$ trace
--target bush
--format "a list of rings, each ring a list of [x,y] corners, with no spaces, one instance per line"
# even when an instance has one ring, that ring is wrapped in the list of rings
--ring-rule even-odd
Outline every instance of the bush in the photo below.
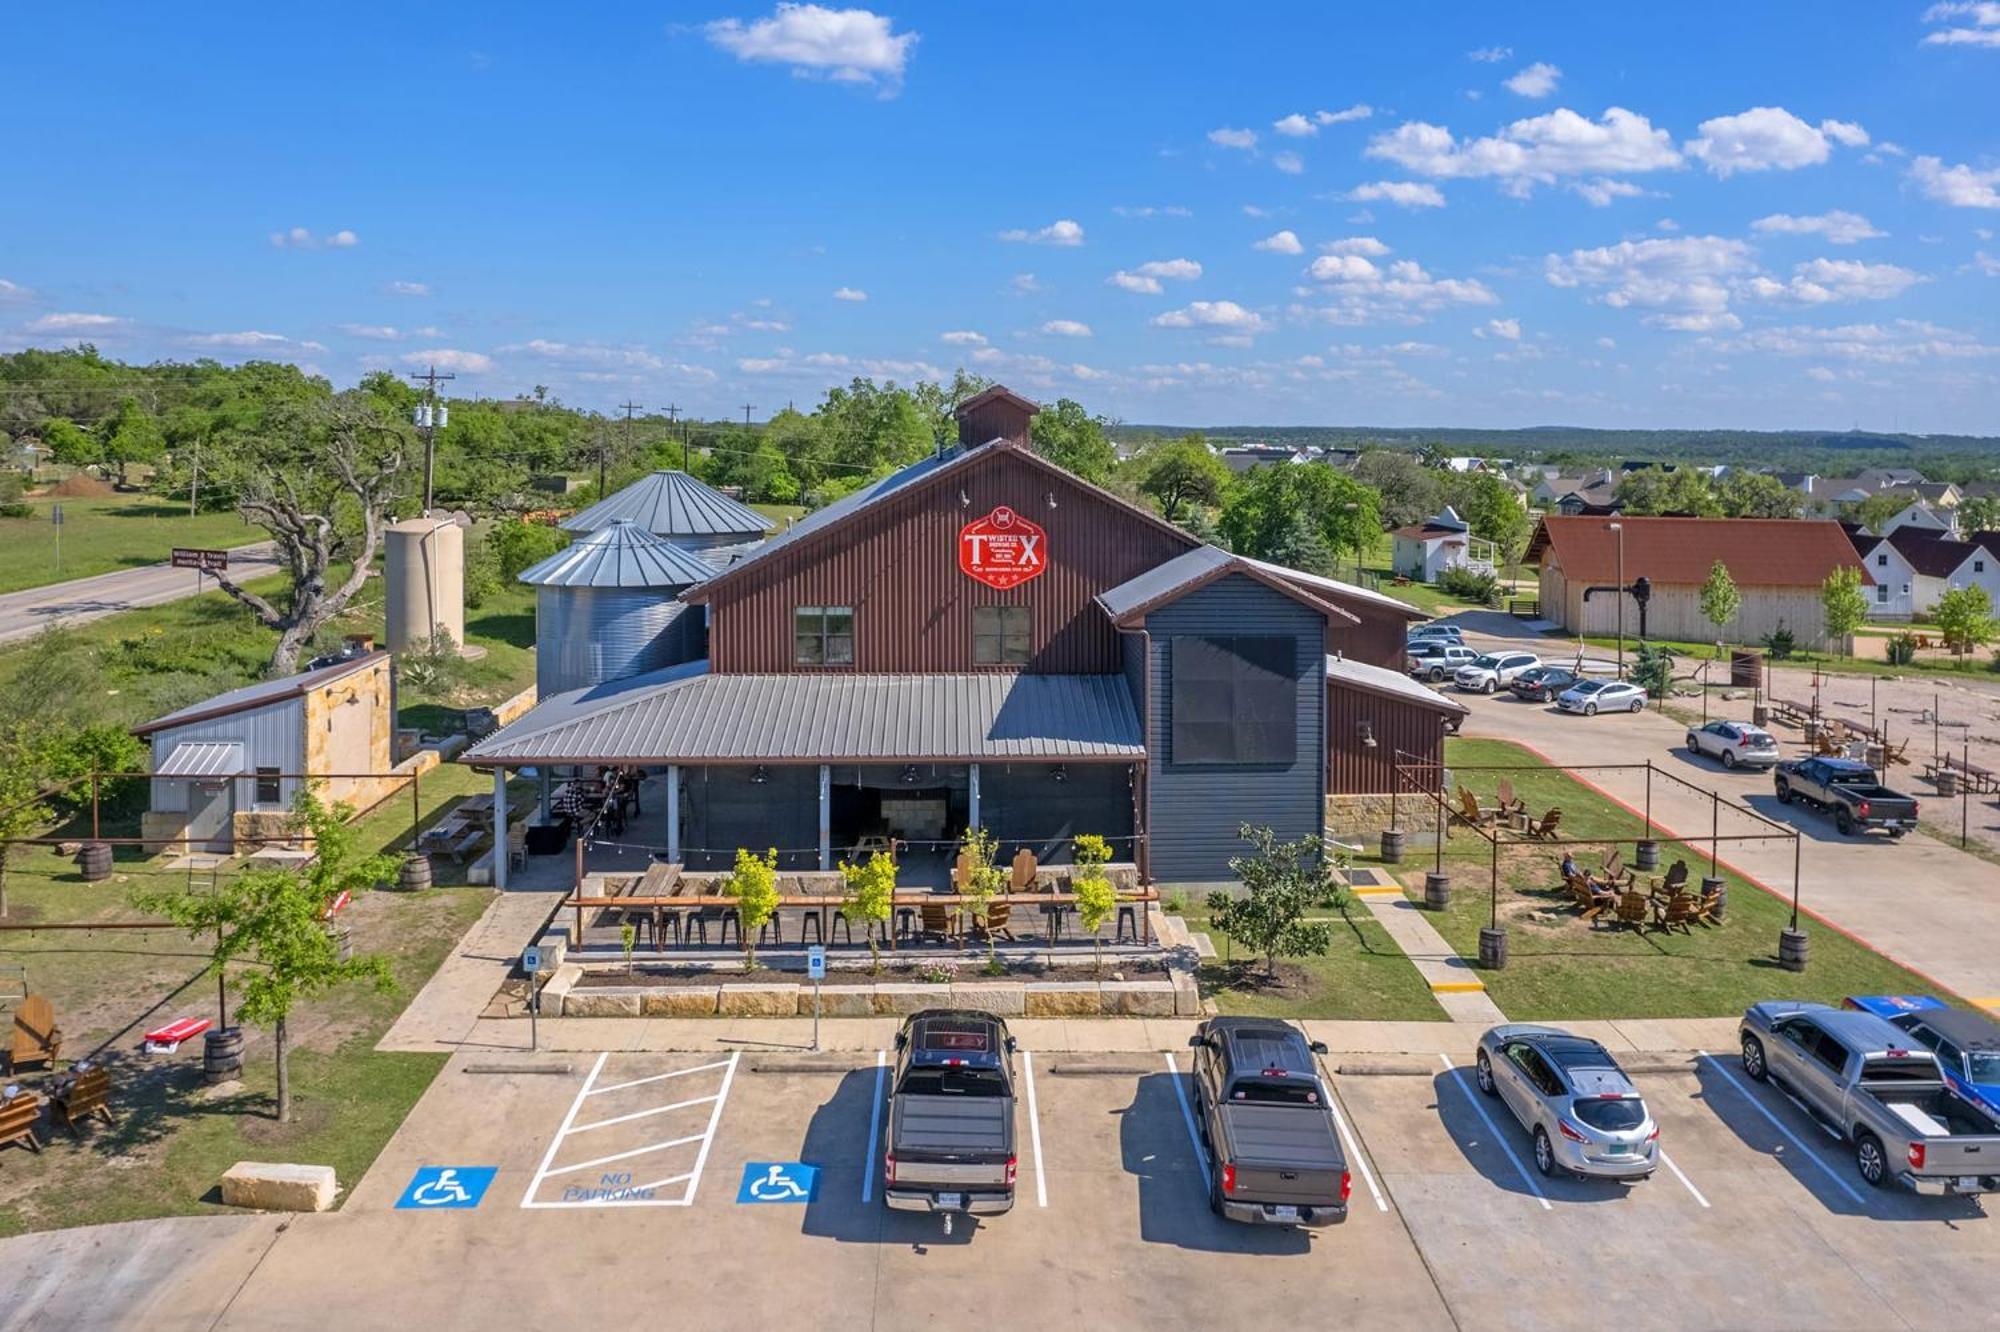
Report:
[[[34,516],[34,507],[23,498],[23,483],[21,475],[16,469],[0,467],[0,517],[13,518],[25,518]]]
[[[1435,585],[1442,591],[1461,600],[1487,605],[1498,604],[1499,580],[1493,573],[1483,573],[1460,566],[1446,568],[1438,577]]]
[[[1905,632],[1890,637],[1885,648],[1885,658],[1888,663],[1894,665],[1908,665],[1914,660],[1917,650],[1916,635]]]
[[[490,541],[476,541],[466,550],[463,574],[463,591],[465,606],[477,610],[502,589],[501,563],[498,554]]]
[[[1764,637],[1763,643],[1770,656],[1775,659],[1782,660],[1792,657],[1796,650],[1796,639],[1792,631],[1781,622],[1777,629]]]
[[[503,581],[512,581],[524,570],[566,547],[570,536],[559,528],[517,520],[510,520],[496,525],[486,537],[497,560],[499,577]]]

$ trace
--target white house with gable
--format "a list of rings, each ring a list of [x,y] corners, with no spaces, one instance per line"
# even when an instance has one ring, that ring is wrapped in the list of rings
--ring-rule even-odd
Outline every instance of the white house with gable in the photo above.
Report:
[[[1395,573],[1415,581],[1434,582],[1447,568],[1462,567],[1489,574],[1495,572],[1496,554],[1493,542],[1472,536],[1468,524],[1448,505],[1424,523],[1393,530],[1392,564]]]

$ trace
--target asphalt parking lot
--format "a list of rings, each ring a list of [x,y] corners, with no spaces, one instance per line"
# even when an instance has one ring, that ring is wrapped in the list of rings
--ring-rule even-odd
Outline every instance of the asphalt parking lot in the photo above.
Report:
[[[1317,1234],[1229,1225],[1210,1215],[1175,1055],[1021,1055],[1019,1201],[1007,1216],[955,1222],[883,1208],[877,1175],[886,1073],[872,1057],[744,1050],[732,1056],[622,1053],[508,1060],[494,1073],[461,1056],[433,1087],[340,1217],[312,1218],[387,1237],[384,1276],[406,1260],[444,1264],[493,1300],[613,1316],[636,1291],[665,1307],[726,1306],[717,1325],[758,1324],[810,1301],[821,1324],[911,1323],[976,1308],[1004,1327],[1078,1316],[1106,1326],[1247,1322],[1314,1313],[1385,1320],[1392,1326],[1880,1327],[1937,1325],[1988,1307],[2000,1236],[1980,1204],[1872,1190],[1860,1183],[1843,1151],[1779,1093],[1745,1079],[1735,1057],[1633,1061],[1631,1071],[1659,1120],[1669,1165],[1637,1186],[1542,1178],[1532,1169],[1527,1138],[1500,1103],[1478,1095],[1468,1068],[1377,1059],[1374,1072],[1334,1077],[1355,1178],[1348,1222]],[[395,1207],[420,1165],[497,1166],[492,1188],[477,1208],[427,1216]],[[772,1162],[816,1167],[809,1195],[770,1206],[738,1199]],[[277,1245],[231,1319],[255,1316],[266,1269],[311,1283],[312,1248]],[[414,1283],[409,1312],[450,1322],[457,1284],[431,1296]]]

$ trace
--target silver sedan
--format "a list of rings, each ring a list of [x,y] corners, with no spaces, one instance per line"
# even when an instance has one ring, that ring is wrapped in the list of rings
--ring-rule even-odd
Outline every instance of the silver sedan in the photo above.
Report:
[[[1551,1027],[1509,1023],[1492,1028],[1482,1036],[1476,1054],[1475,1075],[1480,1091],[1503,1101],[1532,1136],[1534,1164],[1545,1177],[1565,1172],[1591,1177],[1633,1181],[1650,1177],[1657,1165],[1659,1130],[1637,1089],[1601,1044]]]

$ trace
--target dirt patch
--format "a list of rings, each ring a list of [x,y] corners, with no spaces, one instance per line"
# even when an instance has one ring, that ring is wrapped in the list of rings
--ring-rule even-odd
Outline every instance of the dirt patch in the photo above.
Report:
[[[76,474],[50,488],[46,493],[53,496],[67,498],[100,498],[112,496],[116,493],[115,487],[105,481],[83,474]]]
[[[1267,971],[1261,962],[1234,961],[1220,966],[1218,980],[1224,987],[1242,994],[1269,1000],[1295,1002],[1310,998],[1316,991],[1314,976],[1304,967],[1280,960],[1273,971]]]

